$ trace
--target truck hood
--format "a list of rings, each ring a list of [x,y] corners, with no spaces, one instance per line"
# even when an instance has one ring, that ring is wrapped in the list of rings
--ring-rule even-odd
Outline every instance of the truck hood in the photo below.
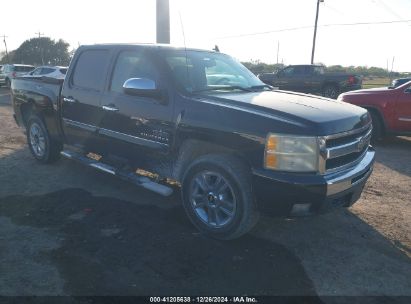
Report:
[[[344,95],[360,95],[381,94],[390,94],[395,92],[395,90],[394,89],[390,89],[387,87],[382,87],[378,88],[364,89],[352,91],[341,94]]]
[[[365,109],[343,102],[312,95],[303,94],[285,91],[263,91],[265,92],[235,93],[218,93],[207,95],[207,100],[217,102],[223,105],[250,112],[265,115],[270,115],[275,119],[286,121],[291,124],[298,125],[305,129],[310,129],[316,135],[328,135],[347,131],[364,126],[371,120]]]

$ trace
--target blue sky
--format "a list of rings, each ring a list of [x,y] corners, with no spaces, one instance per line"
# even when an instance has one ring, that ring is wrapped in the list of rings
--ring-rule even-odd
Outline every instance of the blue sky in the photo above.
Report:
[[[184,45],[180,17],[183,23],[187,47],[212,48],[216,43],[222,51],[242,60],[259,60],[270,63],[276,62],[278,41],[280,45],[279,59],[286,64],[306,63],[310,62],[313,28],[317,0],[170,0],[171,18],[171,39],[173,44]],[[55,39],[62,38],[75,47],[79,44],[87,44],[107,42],[155,42],[155,0],[119,0],[115,1],[55,0],[15,0],[2,3],[2,12],[17,12],[0,15],[0,34],[6,33],[9,49],[17,48],[26,38],[34,37],[39,30],[47,36]],[[390,69],[394,57],[394,70],[411,71],[411,22],[384,24],[349,26],[330,26],[330,24],[340,24],[364,22],[402,21],[411,19],[411,0],[325,0],[320,6],[319,23],[315,61],[328,64],[380,66],[386,69],[388,60]],[[307,26],[311,28],[290,31],[274,32],[279,30]],[[235,37],[241,35],[258,33],[272,31],[272,33]],[[0,51],[4,51],[4,46],[0,43]]]

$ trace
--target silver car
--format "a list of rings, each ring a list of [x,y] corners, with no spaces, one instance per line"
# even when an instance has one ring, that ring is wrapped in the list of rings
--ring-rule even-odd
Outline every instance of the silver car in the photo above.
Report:
[[[22,77],[29,78],[40,78],[44,76],[52,78],[60,79],[64,79],[66,73],[68,68],[67,67],[57,66],[40,66],[38,67],[32,71],[22,76]]]
[[[0,87],[1,85],[5,85],[10,88],[12,79],[24,75],[29,72],[33,70],[35,67],[31,65],[15,64],[7,64],[3,66],[1,71],[0,72]]]

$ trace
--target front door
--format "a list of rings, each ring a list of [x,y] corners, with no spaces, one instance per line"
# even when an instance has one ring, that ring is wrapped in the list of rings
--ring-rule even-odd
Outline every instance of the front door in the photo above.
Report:
[[[306,76],[304,66],[291,66],[286,68],[279,72],[280,73],[277,82],[275,86],[282,90],[285,90],[299,92],[305,92],[306,88],[305,87],[305,80]]]
[[[119,51],[113,70],[108,90],[101,102],[105,114],[100,126],[99,134],[109,143],[109,152],[115,156],[125,158],[141,168],[151,170],[162,161],[166,159],[172,140],[172,133],[174,126],[172,119],[172,103],[166,92],[166,84],[153,59],[141,48],[137,47]],[[155,81],[158,88],[163,89],[165,93],[163,99],[136,96],[125,94],[123,88],[124,82],[131,78],[147,78]]]
[[[101,108],[100,101],[102,96],[110,59],[110,51],[106,49],[89,49],[80,53],[74,63],[74,68],[70,75],[67,75],[68,79],[65,81],[61,96],[63,131],[68,144],[79,146],[86,150],[97,152],[97,134],[98,128],[103,118],[104,113]]]

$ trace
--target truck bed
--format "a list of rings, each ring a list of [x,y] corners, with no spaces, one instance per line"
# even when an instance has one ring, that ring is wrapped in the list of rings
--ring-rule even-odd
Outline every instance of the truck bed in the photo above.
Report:
[[[23,102],[31,101],[36,102],[50,103],[56,109],[62,86],[63,80],[52,78],[47,77],[35,78],[19,77],[12,80],[12,92],[14,96]],[[47,100],[44,98],[47,97]]]

